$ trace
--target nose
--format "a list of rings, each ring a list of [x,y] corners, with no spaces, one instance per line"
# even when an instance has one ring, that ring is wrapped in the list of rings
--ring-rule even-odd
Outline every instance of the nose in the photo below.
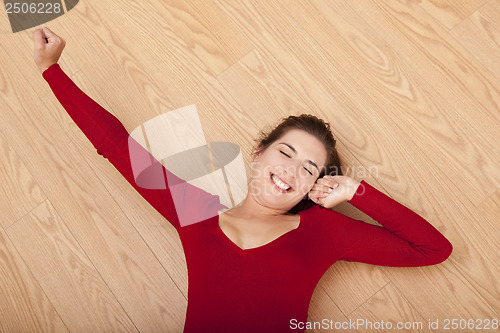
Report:
[[[290,164],[285,166],[283,171],[286,176],[290,178],[296,178],[297,172],[299,166],[295,164]]]

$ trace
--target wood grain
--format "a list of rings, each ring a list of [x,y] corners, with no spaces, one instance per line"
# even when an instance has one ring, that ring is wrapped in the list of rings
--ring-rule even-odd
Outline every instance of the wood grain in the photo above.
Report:
[[[497,225],[497,219],[500,214],[500,191],[497,191],[480,205],[480,208],[484,215],[490,222],[492,226]]]
[[[500,10],[497,2],[489,2],[457,25],[450,31],[450,35],[454,37],[469,52],[491,73],[496,77],[500,77]]]
[[[235,27],[232,23],[213,2],[212,0],[202,1],[191,0],[187,1],[183,0],[170,0],[162,2],[153,2],[154,9],[161,13],[165,13],[164,19],[187,44],[206,66],[216,76],[235,63],[254,48]],[[137,2],[142,8],[145,2]]]
[[[354,91],[358,86],[371,97],[380,108],[379,117],[385,122],[394,122],[396,126],[402,124],[413,123],[411,127],[398,127],[407,133],[408,137],[452,179],[456,179],[465,173],[472,175],[465,180],[470,195],[470,188],[478,190],[472,197],[478,196],[477,204],[495,190],[500,181],[498,177],[497,166],[500,161],[500,156],[493,156],[489,153],[482,153],[475,148],[475,144],[489,145],[477,132],[471,131],[469,123],[446,109],[446,102],[435,90],[428,89],[429,83],[414,73],[414,69],[405,60],[400,58],[376,32],[362,21],[356,21],[357,27],[353,26],[337,13],[344,12],[342,6],[334,6],[332,2],[314,1],[314,6],[303,6],[295,2],[286,3],[291,12],[290,16],[294,17],[319,43],[325,50],[324,58],[331,59],[332,66],[343,64],[342,68],[348,71],[357,83],[347,82]],[[470,140],[466,140],[463,135],[466,131]],[[368,110],[372,106],[361,107]],[[338,52],[339,48],[345,52]]]
[[[205,130],[207,141],[224,141],[237,140],[243,142],[251,141],[252,137],[247,130],[237,129],[235,124],[246,123],[248,130],[255,128],[251,119],[243,113],[234,99],[229,95],[212,74],[206,71],[206,67],[185,41],[179,38],[173,29],[160,17],[151,16],[149,12],[134,10],[134,3],[126,2],[122,11],[118,11],[106,14],[106,19],[101,19],[93,29],[92,39],[96,42],[111,45],[116,52],[105,56],[113,65],[103,69],[91,60],[95,57],[85,45],[78,45],[79,61],[86,69],[84,74],[93,79],[101,94],[113,95],[119,92],[119,98],[111,98],[105,99],[128,128],[133,128],[155,116],[186,105],[196,104],[199,110],[203,110],[199,117]],[[85,15],[78,13],[72,21],[81,21],[83,26],[89,20]],[[87,12],[89,17],[100,16],[89,8]],[[226,110],[228,114],[224,117],[218,116],[221,110]],[[125,71],[117,69],[123,66]],[[213,135],[217,133],[217,140]],[[247,147],[242,145],[243,150]]]
[[[255,136],[289,114],[311,113],[330,122],[344,166],[355,179],[363,179],[428,220],[452,242],[455,251],[442,265],[414,268],[390,268],[338,261],[324,274],[310,302],[309,321],[359,319],[404,321],[441,320],[448,318],[500,318],[500,291],[497,281],[500,274],[499,177],[500,71],[498,67],[500,4],[497,0],[408,0],[312,1],[174,0],[160,1],[92,0],[81,2],[70,12],[46,24],[68,42],[59,63],[65,72],[90,96],[121,120],[129,131],[160,114],[195,103],[207,141],[229,141],[240,145],[248,171]],[[175,229],[140,197],[109,163],[99,155],[57,101],[33,63],[33,31],[12,34],[6,18],[0,26],[0,116],[1,193],[0,248],[0,331],[91,331],[95,329],[182,332],[187,302],[188,279],[182,247]],[[334,209],[369,223],[377,223],[345,202]]]
[[[332,322],[334,328],[336,323],[348,323],[348,319],[340,310],[333,301],[323,289],[321,282],[315,290],[312,296],[311,305],[308,315],[307,321],[311,323],[312,328],[305,331],[306,332],[324,332],[331,328]],[[356,330],[347,328],[342,330],[342,332],[353,333],[357,332]],[[328,328],[323,326],[326,319]]]
[[[7,228],[21,217],[46,199],[45,195],[40,187],[27,169],[25,165],[14,150],[0,134],[0,184],[2,184],[0,188],[0,195],[4,198],[8,198],[8,200],[0,200],[0,211],[3,213],[0,221],[0,227]],[[0,99],[0,107],[2,107],[2,102]]]
[[[36,277],[47,296],[58,310],[58,312],[70,331],[124,331],[131,332],[137,330],[102,278],[56,212],[50,201],[45,201],[7,230],[7,232],[29,268]]]
[[[8,121],[2,124],[18,124],[14,126],[1,126],[0,129],[25,161],[29,160],[27,167],[49,198],[53,198],[55,208],[87,255],[137,327],[141,329],[166,329],[175,332],[183,325],[185,300],[142,239],[117,206],[113,206],[109,194],[97,180],[85,161],[74,156],[75,147],[51,115],[57,112],[46,105],[40,113],[33,112],[23,104],[37,105],[36,93],[25,88],[19,89],[8,96],[10,110],[3,115]],[[12,76],[12,72],[6,79],[9,86],[24,85],[22,77]],[[44,122],[44,127],[36,125]],[[115,221],[125,221],[120,224]]]
[[[435,330],[429,328],[428,319],[419,314],[418,310],[412,307],[393,285],[389,283],[378,291],[361,306],[349,315],[349,319],[357,323],[357,332],[386,332],[392,330],[396,330],[399,332],[435,332]]]
[[[68,332],[67,328],[51,302],[40,285],[19,254],[6,233],[0,227],[0,332]]]
[[[455,40],[448,37],[447,33],[437,24],[419,7],[408,3],[404,4],[396,1],[382,2],[368,1],[350,2],[349,6],[355,7],[355,12],[367,22],[372,25],[376,22],[384,32],[384,37],[394,50],[401,54],[411,54],[415,72],[424,78],[429,78],[428,82],[450,105],[463,112],[463,116],[469,121],[471,127],[477,130],[487,141],[494,142],[498,122],[500,118],[499,105],[499,79],[494,77],[471,55]],[[466,110],[482,110],[475,113],[474,117],[467,117]],[[405,20],[398,18],[405,16]]]
[[[438,0],[416,0],[413,2],[417,3],[431,15],[442,25],[447,29],[451,29],[458,24],[469,17],[472,14],[482,7],[487,2],[484,0],[458,0],[454,1]]]

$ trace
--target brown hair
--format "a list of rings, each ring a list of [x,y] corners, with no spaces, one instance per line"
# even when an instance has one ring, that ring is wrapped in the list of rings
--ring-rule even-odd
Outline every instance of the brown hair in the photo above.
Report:
[[[336,142],[331,131],[330,124],[310,114],[302,114],[299,116],[290,116],[286,118],[282,118],[279,124],[269,131],[261,130],[258,136],[255,140],[256,144],[252,152],[252,157],[258,152],[263,152],[273,143],[286,134],[289,130],[296,129],[302,130],[314,136],[322,142],[327,152],[326,168],[323,168],[318,178],[328,175],[343,175],[341,168],[341,162],[336,147]],[[295,214],[311,207],[317,205],[306,196],[306,197],[288,212]]]

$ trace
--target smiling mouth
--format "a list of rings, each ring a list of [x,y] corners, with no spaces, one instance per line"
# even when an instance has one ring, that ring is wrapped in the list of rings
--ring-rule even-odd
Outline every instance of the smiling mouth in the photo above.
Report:
[[[270,175],[270,179],[273,184],[282,192],[284,193],[289,192],[292,190],[292,187],[285,183],[277,176],[271,173]]]

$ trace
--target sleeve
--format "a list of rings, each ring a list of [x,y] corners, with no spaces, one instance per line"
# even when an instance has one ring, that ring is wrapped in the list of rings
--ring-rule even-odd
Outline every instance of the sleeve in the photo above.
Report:
[[[206,192],[177,177],[170,172],[145,149],[133,139],[120,121],[83,92],[62,70],[58,64],[54,64],[42,73],[43,78],[47,81],[54,94],[69,115],[95,147],[98,154],[109,160],[112,164],[135,189],[145,199],[177,229],[183,226],[204,220],[208,217],[217,215],[217,210],[228,207],[220,204],[219,197]],[[161,181],[166,185],[157,190],[138,186],[133,172],[130,151],[134,150],[134,155],[149,158],[149,173],[145,175],[147,179],[141,179],[143,183]]]
[[[442,262],[448,258],[452,251],[452,245],[439,231],[423,218],[408,208],[387,196],[370,185],[363,180],[349,203],[377,221],[382,227],[370,224],[344,216],[336,212],[330,211],[335,214],[334,221],[325,221],[329,224],[328,231],[331,245],[329,250],[335,252],[337,260],[353,261],[385,266],[402,267],[411,267],[433,265]]]

